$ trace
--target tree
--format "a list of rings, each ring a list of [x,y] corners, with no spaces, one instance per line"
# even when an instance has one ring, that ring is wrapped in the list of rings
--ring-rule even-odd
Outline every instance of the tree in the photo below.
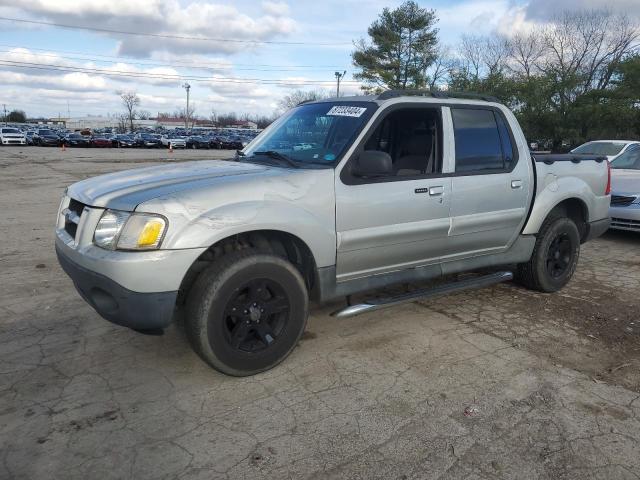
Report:
[[[18,110],[13,110],[7,115],[6,120],[6,121],[10,122],[19,123],[25,123],[27,119],[27,117],[24,111]]]
[[[419,7],[415,1],[409,0],[393,10],[385,7],[377,20],[373,22],[368,31],[371,44],[361,38],[356,44],[356,49],[352,54],[353,65],[360,69],[353,77],[366,83],[362,89],[369,92],[391,89],[422,88],[426,83],[426,71],[436,58],[437,40],[437,30],[435,26],[438,20],[435,11]]]
[[[129,123],[129,128],[132,133],[134,130],[134,124],[133,122],[136,116],[136,112],[135,108],[140,104],[140,100],[136,92],[132,91],[127,92],[123,91],[118,91],[117,94],[119,95],[126,110]]]
[[[196,118],[195,114],[196,108],[195,104],[191,103],[188,110],[184,107],[179,109],[174,116],[181,119],[185,122],[185,128],[191,128],[195,124]]]
[[[425,80],[429,89],[432,90],[438,90],[440,85],[442,84],[446,85],[450,79],[452,72],[456,66],[456,62],[448,46],[438,45],[434,62],[429,66],[425,72]]]
[[[148,120],[152,118],[152,113],[146,110],[142,110],[137,113],[137,118],[141,120]]]
[[[325,90],[311,90],[307,91],[303,90],[296,90],[285,96],[278,102],[278,110],[282,112],[286,111],[306,101],[312,101],[327,98],[330,96]]]
[[[458,53],[460,60],[449,76],[448,88],[452,90],[488,93],[497,97],[513,110],[528,138],[532,140],[547,140],[558,150],[566,141],[572,144],[604,137],[616,138],[637,136],[640,132],[640,94],[634,78],[640,78],[640,62],[637,51],[640,34],[638,22],[623,14],[615,14],[605,10],[583,10],[563,13],[544,26],[536,27],[530,32],[507,37],[495,34],[486,37],[474,36],[463,37]],[[639,76],[633,77],[636,70]]]

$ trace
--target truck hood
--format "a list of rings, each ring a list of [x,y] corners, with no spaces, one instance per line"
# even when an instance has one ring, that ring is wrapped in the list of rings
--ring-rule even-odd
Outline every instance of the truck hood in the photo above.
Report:
[[[139,204],[160,196],[177,192],[186,189],[209,183],[223,184],[226,178],[242,175],[255,176],[264,175],[274,169],[268,166],[263,166],[247,163],[240,163],[229,161],[212,160],[214,161],[199,161],[149,167],[119,172],[91,178],[75,183],[68,188],[67,193],[70,197],[90,206],[109,208],[128,211],[133,211]]]
[[[624,169],[612,169],[612,192],[619,194],[640,195],[640,170]]]

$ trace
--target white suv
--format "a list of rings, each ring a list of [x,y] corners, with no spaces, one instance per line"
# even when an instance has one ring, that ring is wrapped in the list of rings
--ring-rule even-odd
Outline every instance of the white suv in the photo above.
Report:
[[[26,138],[23,132],[15,128],[9,127],[0,127],[0,144],[5,145],[26,145]]]

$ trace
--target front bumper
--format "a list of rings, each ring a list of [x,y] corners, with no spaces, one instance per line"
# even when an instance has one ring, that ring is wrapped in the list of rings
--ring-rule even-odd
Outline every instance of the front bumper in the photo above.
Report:
[[[610,209],[611,223],[611,228],[613,229],[640,232],[640,203],[635,203],[630,205],[617,207],[612,206]]]
[[[4,138],[0,141],[2,145],[26,145],[26,139],[22,138]]]
[[[61,265],[73,281],[82,297],[109,321],[136,329],[162,328],[170,322],[177,294],[183,279],[189,268],[207,248],[145,251],[134,252],[102,249],[93,244],[93,232],[105,209],[85,206],[79,214],[74,234],[67,230],[67,222],[64,210],[70,206],[71,199],[66,195],[61,202],[57,218],[55,247]]]
[[[73,281],[77,291],[101,316],[110,322],[137,330],[147,330],[163,328],[169,325],[172,319],[178,291],[147,293],[134,292],[123,287],[109,278],[84,268],[74,262],[56,245],[56,252],[60,265]]]

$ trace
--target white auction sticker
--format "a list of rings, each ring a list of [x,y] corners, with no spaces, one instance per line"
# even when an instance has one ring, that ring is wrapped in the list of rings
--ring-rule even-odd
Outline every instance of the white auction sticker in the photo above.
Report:
[[[360,117],[367,110],[365,107],[345,106],[333,106],[326,115],[329,116],[339,116],[356,117]]]

